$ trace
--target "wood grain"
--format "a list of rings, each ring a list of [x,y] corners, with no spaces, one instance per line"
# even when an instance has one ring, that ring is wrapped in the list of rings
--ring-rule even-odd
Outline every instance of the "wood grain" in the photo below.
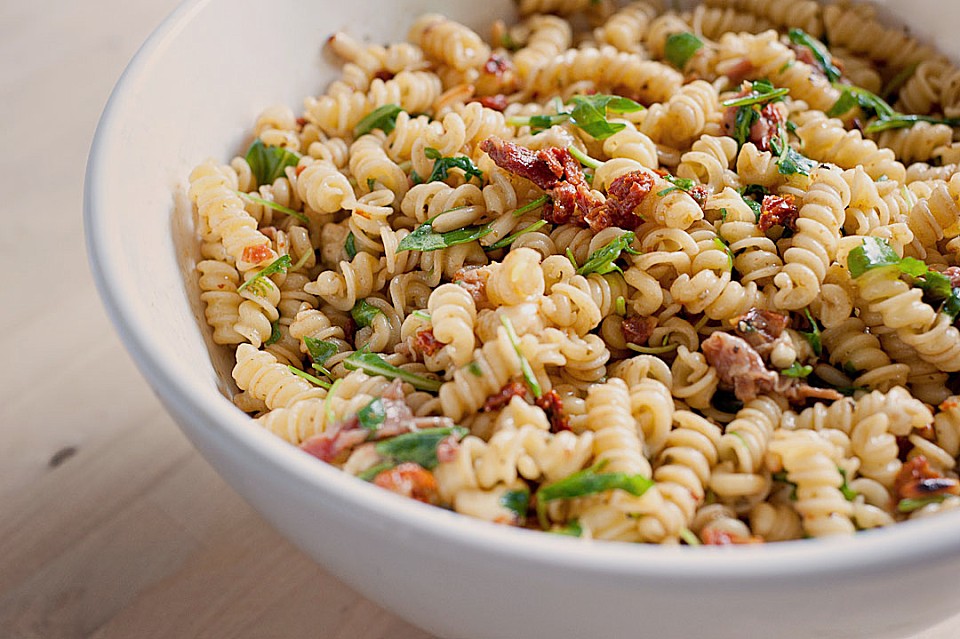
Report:
[[[7,639],[221,637],[319,637],[335,639],[430,639],[427,635],[362,598],[329,575],[271,530],[199,457],[160,406],[122,348],[102,310],[86,266],[81,217],[83,169],[97,119],[124,65],[152,28],[177,4],[176,0],[141,1],[93,0],[83,3],[45,0],[0,3],[0,112],[6,152],[0,155],[5,226],[0,241],[6,274],[0,312],[0,344],[5,359],[0,371],[0,637]],[[945,639],[960,636],[960,617],[919,635],[914,639]]]

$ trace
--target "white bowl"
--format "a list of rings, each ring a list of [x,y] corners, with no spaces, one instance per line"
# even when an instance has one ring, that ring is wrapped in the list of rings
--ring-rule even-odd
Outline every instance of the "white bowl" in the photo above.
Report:
[[[480,3],[417,0],[403,3],[224,0],[189,0],[164,22],[140,50],[120,80],[103,115],[89,159],[85,198],[86,231],[95,275],[109,313],[146,378],[188,436],[224,478],[286,536],[356,590],[432,633],[448,638],[689,637],[706,632],[710,637],[903,637],[958,612],[958,600],[953,590],[960,567],[960,511],[845,539],[807,541],[730,549],[645,546],[584,541],[487,524],[394,495],[327,466],[259,428],[227,400],[230,362],[212,361],[192,266],[199,255],[185,185],[190,168],[210,155],[225,161],[242,148],[256,115],[266,106],[283,102],[299,110],[303,96],[319,92],[334,75],[320,53],[324,38],[338,29],[384,42],[402,39],[416,14],[436,9],[478,27],[512,11],[509,0]],[[933,0],[884,3],[954,55],[960,45],[953,37],[960,7]]]

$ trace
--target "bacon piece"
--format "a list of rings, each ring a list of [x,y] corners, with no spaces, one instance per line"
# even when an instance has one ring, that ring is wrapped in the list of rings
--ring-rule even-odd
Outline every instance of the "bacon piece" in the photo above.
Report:
[[[755,73],[755,68],[752,62],[748,58],[744,58],[733,65],[725,72],[730,81],[731,85],[735,85],[739,84]]]
[[[941,495],[960,495],[960,483],[957,479],[945,477],[938,471],[930,467],[927,459],[923,455],[919,455],[904,463],[894,482],[894,494],[897,500],[908,499],[920,499],[926,497]]]
[[[356,415],[329,426],[327,430],[302,442],[300,448],[306,452],[328,463],[343,463],[351,449],[367,440],[380,440],[424,428],[449,427],[453,425],[453,421],[445,417],[416,417],[406,402],[400,380],[394,380],[383,392],[380,398],[384,415],[383,421],[377,429],[372,431],[362,427]]]
[[[944,269],[943,274],[950,280],[951,288],[960,288],[960,267],[951,266]]]
[[[760,352],[763,347],[772,346],[783,333],[790,323],[789,316],[777,312],[754,308],[742,315],[731,320],[737,334],[741,337],[752,347]]]
[[[781,129],[785,122],[784,115],[773,102],[762,107],[760,111],[760,117],[752,124],[749,134],[749,141],[753,142],[761,151],[771,151],[770,143],[772,139],[778,136]],[[736,128],[736,115],[741,107],[731,106],[725,109],[722,121],[724,131],[729,135],[733,135]],[[751,93],[751,89],[746,84],[734,98],[745,97]]]
[[[514,396],[525,397],[527,388],[521,381],[511,381],[504,385],[502,389],[497,394],[489,396],[481,409],[482,413],[500,409],[507,405]]]
[[[585,216],[585,220],[591,229],[596,232],[612,226],[630,229],[636,228],[643,220],[633,212],[652,190],[655,183],[654,177],[649,173],[640,170],[627,173],[613,180],[608,187],[607,198],[604,203],[591,209]]]
[[[744,537],[727,531],[711,528],[707,528],[701,532],[700,536],[703,544],[720,546],[752,544],[765,543],[761,537],[755,536]]]
[[[242,261],[252,264],[258,264],[274,256],[271,247],[267,244],[258,244],[245,246],[241,255]]]
[[[479,75],[474,82],[477,94],[483,95],[506,94],[515,92],[519,85],[519,79],[512,61],[500,54],[493,53],[484,64]]]
[[[704,185],[696,185],[687,192],[691,197],[702,209],[706,204],[712,189]]]
[[[436,479],[430,471],[413,462],[405,462],[391,469],[385,470],[376,475],[373,481],[375,485],[407,497],[426,503],[436,505],[440,502]]]
[[[657,317],[645,317],[633,316],[624,319],[621,325],[621,330],[626,342],[638,345],[645,345],[656,327],[658,322]]]
[[[463,267],[455,272],[452,281],[456,283],[466,290],[474,300],[477,309],[491,308],[486,293],[486,284],[490,274],[490,270],[484,267],[468,265]]]
[[[502,112],[506,109],[509,104],[506,95],[501,93],[491,96],[483,96],[476,99],[483,106],[490,109]]]
[[[766,368],[760,354],[743,338],[717,331],[701,344],[703,353],[709,364],[717,370],[722,388],[731,389],[740,401],[748,402],[765,393],[781,393],[792,403],[801,404],[810,398],[833,399],[841,399],[843,395],[832,389],[813,387],[798,379],[784,377]]]
[[[435,337],[432,329],[425,329],[417,332],[414,341],[414,346],[424,354],[428,356],[432,356],[445,346]]]
[[[550,422],[552,433],[571,430],[569,419],[565,412],[562,399],[556,391],[552,389],[535,400],[535,404],[539,407],[544,410]]]
[[[438,461],[441,463],[453,462],[456,457],[457,452],[460,447],[459,440],[453,435],[444,438],[438,442],[436,453]]]
[[[764,196],[761,207],[761,213],[759,221],[759,228],[764,232],[777,225],[796,231],[796,221],[799,216],[799,211],[794,196],[790,194],[783,195],[768,195]]]

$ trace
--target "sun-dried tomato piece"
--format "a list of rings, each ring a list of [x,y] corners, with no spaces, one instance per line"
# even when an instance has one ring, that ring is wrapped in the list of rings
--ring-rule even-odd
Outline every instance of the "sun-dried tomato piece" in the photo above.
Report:
[[[762,202],[760,219],[758,223],[761,230],[765,232],[774,226],[778,225],[791,230],[796,231],[796,221],[799,216],[799,210],[794,196],[790,194],[782,195],[765,195]]]
[[[509,104],[506,95],[499,93],[499,94],[488,96],[483,96],[476,99],[484,107],[501,112],[505,110]]]
[[[524,397],[527,390],[525,385],[521,382],[516,380],[506,383],[499,392],[488,397],[481,409],[482,413],[500,409],[507,405],[513,397],[517,396]]]
[[[603,204],[595,206],[586,214],[585,219],[590,228],[596,232],[612,226],[629,229],[634,229],[642,222],[642,218],[635,214],[635,210],[652,190],[656,179],[649,173],[639,170],[624,174],[613,180],[608,187],[606,200]]]
[[[443,348],[444,344],[437,339],[434,335],[433,330],[428,328],[418,331],[414,339],[414,344],[416,348],[425,355],[431,356]]]
[[[432,472],[413,462],[404,462],[395,467],[381,472],[374,478],[373,483],[378,486],[407,497],[426,503],[435,505],[439,503],[439,494],[436,479]]]
[[[472,297],[478,310],[489,307],[486,291],[486,284],[490,274],[490,270],[484,267],[468,265],[456,271],[453,276],[452,281],[466,290]]]
[[[535,404],[542,409],[543,409],[549,419],[552,433],[557,433],[562,431],[571,430],[568,416],[565,412],[562,399],[556,391],[552,389],[535,400]]]
[[[258,264],[274,256],[271,247],[267,244],[258,244],[245,246],[241,255],[242,261],[252,264]]]

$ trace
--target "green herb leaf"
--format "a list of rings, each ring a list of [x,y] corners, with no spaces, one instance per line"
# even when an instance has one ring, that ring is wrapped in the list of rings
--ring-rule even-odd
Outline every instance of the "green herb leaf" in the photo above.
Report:
[[[679,532],[679,537],[689,546],[700,546],[701,543],[698,537],[688,528],[683,527]]]
[[[864,237],[861,245],[851,250],[847,259],[848,269],[852,278],[857,278],[863,275],[867,270],[891,266],[899,266],[901,259],[890,245],[886,239],[871,237]]]
[[[783,175],[790,175],[797,174],[809,176],[811,171],[817,166],[817,162],[804,156],[787,143],[784,143],[782,151],[779,153],[780,157],[777,164],[779,173]],[[771,145],[773,148],[773,143],[771,140]]]
[[[785,377],[802,379],[807,377],[813,372],[813,368],[808,365],[802,365],[796,361],[787,369],[780,370],[780,374]]]
[[[596,169],[603,165],[603,162],[591,157],[572,144],[567,150],[570,154],[584,166],[589,168]]]
[[[275,321],[271,323],[271,334],[269,338],[263,344],[264,346],[268,346],[273,344],[280,340],[282,336],[279,327],[279,320],[275,320]]]
[[[463,171],[468,181],[475,177],[482,182],[483,177],[483,173],[473,162],[468,156],[448,157],[443,157],[437,149],[428,146],[424,151],[427,158],[435,160],[433,169],[429,177],[426,182],[440,181],[448,179],[449,170],[456,168]]]
[[[516,517],[516,521],[522,523],[525,519],[529,505],[530,495],[529,489],[523,488],[524,489],[513,490],[505,492],[499,499],[499,504],[506,509],[512,512]]]
[[[960,127],[960,118],[940,118],[926,115],[904,114],[898,114],[877,119],[864,128],[864,133],[876,133],[892,129],[909,128],[919,122],[925,122],[933,124],[943,124],[952,127]]]
[[[733,98],[724,101],[720,104],[725,108],[734,107],[748,107],[764,105],[783,100],[781,99],[789,94],[789,88],[776,88],[767,80],[756,80],[752,82],[750,93],[741,97]]]
[[[357,254],[355,243],[355,237],[352,231],[348,233],[345,243],[345,251],[347,256],[349,260],[353,260],[353,259]]]
[[[625,252],[632,254],[638,254],[638,252],[630,247],[636,236],[632,231],[628,231],[611,241],[606,245],[591,253],[585,264],[577,269],[577,274],[586,276],[592,273],[604,274],[623,271],[615,262]]]
[[[546,220],[539,220],[521,230],[503,238],[488,247],[485,247],[485,250],[494,250],[510,246],[516,239],[525,234],[539,230],[548,223]]]
[[[292,373],[300,377],[309,381],[317,386],[326,389],[331,389],[331,384],[305,372],[298,369],[292,365],[288,365],[288,370]]]
[[[654,485],[654,481],[641,475],[631,475],[620,472],[606,473],[600,472],[605,464],[601,463],[577,472],[555,482],[542,486],[536,493],[538,513],[541,517],[541,521],[545,521],[545,510],[548,503],[552,501],[578,498],[616,489],[622,490],[637,497],[641,496]]]
[[[292,261],[289,255],[282,255],[266,267],[258,272],[250,279],[244,282],[237,290],[238,293],[246,288],[250,287],[254,292],[260,295],[264,294],[262,280],[267,277],[281,271],[284,271],[291,266]]]
[[[843,482],[840,488],[840,490],[844,497],[848,501],[854,501],[859,493],[851,488],[848,483],[847,473],[845,469],[838,467],[838,470],[843,478]]]
[[[380,309],[368,303],[365,299],[360,299],[351,310],[351,316],[355,322],[360,327],[369,327],[377,315],[381,313]]]
[[[704,46],[703,41],[692,33],[686,32],[671,34],[667,39],[665,45],[665,58],[669,62],[676,68],[682,71],[694,54]]]
[[[810,345],[815,354],[819,357],[822,353],[822,343],[821,332],[817,323],[812,316],[808,308],[804,308],[804,312],[812,328],[811,332],[801,332],[801,333]]]
[[[615,304],[615,313],[621,316],[626,316],[626,299],[622,296],[617,296]]]
[[[268,208],[291,216],[299,220],[304,223],[309,223],[309,218],[302,213],[281,205],[273,201],[267,200],[251,193],[245,193],[241,191],[234,191],[239,195]]]
[[[411,384],[417,389],[432,392],[438,391],[442,383],[438,380],[425,377],[403,370],[387,362],[380,355],[361,350],[353,353],[343,360],[344,366],[349,370],[361,370],[371,375],[378,375],[392,379],[400,379]]]
[[[916,62],[909,65],[896,74],[881,91],[881,94],[885,100],[890,100],[906,83],[914,74],[920,63]]]
[[[331,356],[339,352],[339,348],[336,343],[321,340],[306,335],[303,339],[306,346],[314,368],[318,370],[322,373],[329,376],[329,372],[323,366]]]
[[[732,272],[734,263],[734,256],[732,251],[728,245],[719,237],[714,237],[714,243],[718,250],[724,251],[727,255],[728,259],[728,270]]]
[[[603,140],[624,129],[626,125],[622,123],[612,123],[606,120],[606,110],[618,113],[627,113],[642,110],[643,106],[631,100],[618,96],[602,94],[592,95],[574,95],[569,102],[575,106],[570,113],[571,122],[597,140]]]
[[[258,138],[249,148],[246,154],[245,159],[257,181],[258,185],[272,184],[276,179],[284,175],[285,168],[289,166],[296,166],[300,159],[300,155],[294,152],[278,146],[267,146]]]
[[[854,94],[850,91],[844,89],[838,99],[826,113],[827,116],[833,118],[839,117],[850,111],[858,106],[859,102]]]
[[[513,213],[513,217],[520,217],[526,213],[537,209],[545,205],[550,200],[550,196],[544,195],[530,202],[523,206],[516,209]]]
[[[818,66],[823,70],[829,81],[833,82],[837,81],[841,78],[842,74],[841,70],[836,66],[830,53],[825,45],[802,30],[793,27],[788,34],[791,43],[808,48],[811,52]]]
[[[402,434],[392,438],[383,440],[374,445],[377,453],[397,464],[407,462],[417,463],[425,469],[432,470],[438,465],[436,450],[438,444],[444,439],[452,435],[458,440],[464,437],[469,431],[464,428],[456,426],[444,428],[433,428]]]
[[[427,220],[399,242],[397,249],[397,253],[412,250],[426,252],[444,249],[453,246],[478,240],[492,232],[494,228],[489,224],[473,226],[442,233],[433,232],[432,224],[436,217]]]
[[[375,129],[381,129],[384,133],[389,135],[395,129],[397,117],[403,110],[398,104],[387,104],[374,110],[361,119],[354,129],[354,137],[357,138],[370,132]]]
[[[431,319],[431,315],[423,310],[415,310],[412,314],[421,319],[430,323]]]
[[[385,420],[386,414],[382,399],[378,397],[373,399],[365,406],[356,413],[359,424],[363,428],[370,431],[376,431],[381,427]]]
[[[583,536],[583,529],[578,520],[572,520],[566,524],[566,525],[549,530],[550,533],[566,536],[579,537]]]
[[[629,350],[644,354],[654,354],[658,355],[667,353],[677,349],[680,344],[674,343],[670,343],[659,346],[642,346],[632,343],[626,343]]]
[[[526,384],[535,398],[539,399],[542,395],[542,390],[538,380],[529,362],[520,349],[519,339],[509,318],[505,315],[501,315],[500,320],[506,331],[508,338],[518,357],[522,374]]]
[[[397,464],[391,461],[388,461],[379,463],[364,471],[358,474],[357,477],[365,481],[372,482],[380,473],[394,468]]]
[[[483,373],[480,367],[476,361],[471,361],[466,365],[467,370],[473,375],[477,377],[482,377]]]
[[[897,510],[902,513],[910,513],[929,505],[944,502],[948,495],[932,495],[927,497],[917,498],[907,498],[900,500],[897,506]]]

